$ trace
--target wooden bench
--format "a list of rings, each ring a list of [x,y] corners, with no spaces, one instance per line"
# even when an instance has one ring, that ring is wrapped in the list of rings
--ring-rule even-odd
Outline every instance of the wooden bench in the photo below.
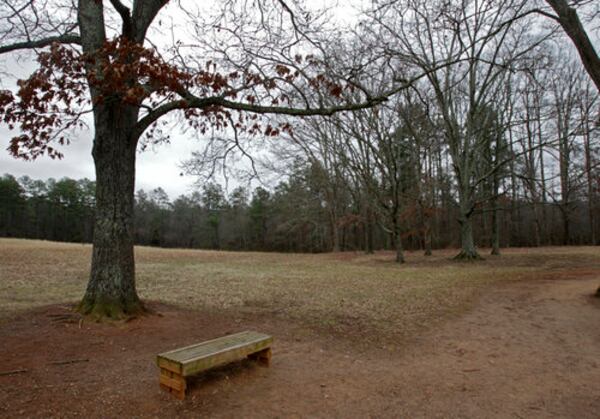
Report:
[[[230,335],[182,348],[159,354],[157,358],[157,364],[160,369],[160,387],[183,400],[187,389],[186,378],[206,370],[248,357],[259,361],[262,365],[269,366],[271,357],[271,345],[273,340],[271,336],[253,331],[247,331]]]

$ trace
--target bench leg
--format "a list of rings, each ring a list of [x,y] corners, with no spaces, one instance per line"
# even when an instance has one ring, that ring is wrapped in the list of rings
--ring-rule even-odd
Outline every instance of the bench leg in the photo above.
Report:
[[[271,348],[267,348],[259,352],[257,352],[248,356],[250,359],[258,361],[261,365],[268,367],[270,366],[270,362],[272,355]]]
[[[161,368],[160,375],[160,387],[164,390],[172,394],[180,400],[184,400],[185,398],[186,389],[187,385],[185,377],[171,371]]]

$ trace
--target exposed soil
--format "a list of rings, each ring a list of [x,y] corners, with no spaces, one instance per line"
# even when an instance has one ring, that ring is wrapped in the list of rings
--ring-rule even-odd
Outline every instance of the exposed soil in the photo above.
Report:
[[[151,307],[161,313],[118,325],[87,323],[72,313],[67,306],[51,306],[18,315],[0,326],[0,371],[25,370],[11,375],[0,375],[0,417],[285,417],[487,417],[550,417],[599,418],[600,410],[600,300],[591,297],[598,284],[598,275],[592,278],[554,277],[543,280],[508,282],[492,286],[480,296],[473,309],[422,336],[392,344],[373,335],[335,336],[264,314],[242,314],[189,311],[154,303]],[[158,352],[251,328],[273,334],[275,341],[271,368],[263,368],[248,360],[204,374],[193,380],[186,401],[178,401],[159,389],[155,357]]]

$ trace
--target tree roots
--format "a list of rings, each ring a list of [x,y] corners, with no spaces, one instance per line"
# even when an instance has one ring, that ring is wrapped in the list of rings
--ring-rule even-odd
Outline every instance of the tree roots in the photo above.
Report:
[[[114,300],[93,300],[86,297],[76,306],[75,311],[87,316],[96,321],[102,321],[106,320],[110,321],[121,320],[128,320],[147,313],[148,311],[142,302],[138,299],[130,301]]]
[[[454,257],[453,260],[460,261],[469,261],[467,262],[486,260],[477,253],[477,251],[470,251],[462,250],[459,254]]]

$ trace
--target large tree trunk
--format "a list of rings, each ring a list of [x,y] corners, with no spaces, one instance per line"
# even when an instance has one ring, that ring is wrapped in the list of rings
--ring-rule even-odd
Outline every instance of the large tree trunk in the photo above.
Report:
[[[424,223],[424,255],[427,256],[431,256],[432,254],[432,236],[431,219],[429,216],[425,216]]]
[[[332,247],[332,251],[335,252],[339,252],[341,251],[339,234],[339,230],[337,226],[337,221],[336,223],[332,225],[331,233]]]
[[[78,308],[80,312],[100,318],[123,318],[142,312],[144,308],[136,292],[135,280],[133,212],[134,202],[135,164],[137,139],[130,136],[137,117],[137,110],[131,107],[104,106],[95,112],[95,136],[93,154],[96,170],[96,209],[91,274],[85,295]]]
[[[395,261],[398,263],[405,263],[401,234],[401,228],[399,223],[395,221],[394,228],[392,234],[393,243],[395,248],[396,254]]]
[[[394,235],[394,242],[396,254],[395,255],[395,262],[397,263],[401,263],[401,264],[405,263],[405,258],[404,258],[402,242],[400,235],[398,233]]]
[[[463,181],[459,191],[459,199],[460,213],[458,221],[460,226],[461,240],[461,252],[453,259],[460,260],[477,260],[482,259],[475,247],[474,241],[472,216],[474,211],[474,207],[471,190],[467,180],[459,177],[459,182]]]
[[[478,260],[482,259],[477,251],[474,243],[472,218],[471,213],[466,213],[461,211],[461,215],[459,219],[460,228],[461,236],[461,252],[453,259],[460,260]]]

